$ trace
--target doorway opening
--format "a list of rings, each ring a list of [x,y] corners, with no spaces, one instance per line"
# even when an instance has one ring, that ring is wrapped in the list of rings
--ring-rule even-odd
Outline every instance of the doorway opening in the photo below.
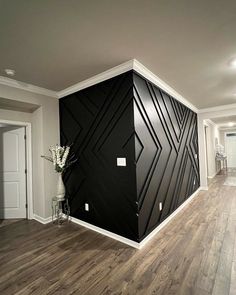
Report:
[[[227,158],[227,164],[229,168],[233,168],[236,169],[236,132],[225,132],[225,146]]]
[[[0,125],[0,219],[1,223],[5,222],[9,223],[14,220],[23,219],[32,219],[33,216],[32,199],[31,152],[31,124],[22,122],[4,121],[0,120]]]
[[[225,184],[230,183],[232,184],[232,177],[236,177],[236,115],[226,116],[224,111],[222,114],[214,112],[212,112],[212,116],[207,117],[204,113],[200,115],[199,121],[200,123],[203,116],[202,124],[203,137],[204,151],[202,148],[202,156],[204,152],[205,159],[203,161],[203,155],[201,158],[201,168],[202,184],[207,185],[206,188],[207,188],[209,184],[214,183],[216,175],[218,179],[221,176],[226,179]],[[231,177],[231,178],[227,180],[227,177]],[[236,185],[236,178],[235,183]]]

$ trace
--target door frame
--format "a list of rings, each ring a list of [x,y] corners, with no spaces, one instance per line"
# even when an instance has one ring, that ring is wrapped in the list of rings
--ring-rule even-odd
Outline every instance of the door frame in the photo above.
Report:
[[[32,132],[31,123],[29,122],[16,121],[10,120],[6,120],[0,119],[0,123],[22,127],[25,127],[26,141],[26,167],[27,171],[26,176],[26,202],[27,206],[26,211],[26,218],[29,219],[33,219],[33,200],[32,171],[32,142],[31,144]]]
[[[209,150],[208,141],[209,143],[208,134],[209,126],[206,122],[204,125],[204,131],[205,143],[205,147],[206,163],[206,172],[208,179],[209,177],[209,162],[208,164],[209,158]]]
[[[226,131],[224,134],[225,149],[225,153],[227,154],[227,144],[226,142],[227,138],[227,134],[232,134],[232,133],[236,134],[236,131]],[[227,161],[227,167],[228,165],[228,159]]]

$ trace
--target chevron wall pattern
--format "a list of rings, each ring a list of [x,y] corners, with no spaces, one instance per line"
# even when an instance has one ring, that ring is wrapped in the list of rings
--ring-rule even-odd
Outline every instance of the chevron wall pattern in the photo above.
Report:
[[[198,140],[197,135],[197,115],[186,107],[154,85],[134,72],[134,110],[135,132],[136,165],[137,185],[137,196],[139,207],[139,239],[141,240],[146,236],[188,198],[199,186]]]
[[[72,216],[135,241],[140,242],[144,238],[190,196],[199,186],[198,140],[197,135],[197,115],[172,97],[133,71],[126,73],[92,86],[60,99],[61,145],[73,143],[72,149],[80,161],[64,176]],[[126,158],[126,167],[117,167],[116,162],[119,157]],[[89,203],[89,211],[85,211],[85,203]]]

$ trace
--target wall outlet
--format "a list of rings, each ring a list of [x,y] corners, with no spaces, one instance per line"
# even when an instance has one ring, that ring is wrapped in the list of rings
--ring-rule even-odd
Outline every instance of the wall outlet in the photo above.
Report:
[[[126,158],[117,158],[117,166],[126,166]]]
[[[162,202],[160,202],[159,205],[159,211],[162,211]]]
[[[89,204],[87,203],[85,203],[85,211],[89,211]]]

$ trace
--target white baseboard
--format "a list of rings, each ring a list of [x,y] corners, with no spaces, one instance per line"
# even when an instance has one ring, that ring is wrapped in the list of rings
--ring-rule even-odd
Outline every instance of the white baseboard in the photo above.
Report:
[[[140,249],[148,243],[155,235],[173,219],[184,207],[188,205],[201,190],[205,190],[204,188],[200,187],[180,206],[167,218],[158,226],[143,240],[139,243],[126,238],[111,232],[103,229],[81,220],[70,216],[70,220],[75,223],[83,226],[90,229],[109,237],[119,241],[123,243],[138,249]]]
[[[208,186],[202,186],[199,188],[202,192],[202,189],[204,191],[208,191]]]
[[[215,177],[220,171],[222,169],[220,169],[217,171],[212,175],[208,176],[209,179],[211,179]]]
[[[102,234],[111,238],[119,241],[123,243],[133,247],[139,249],[139,243],[124,237],[116,234],[114,233],[88,223],[76,218],[72,217],[70,217],[70,220],[75,223],[83,226],[94,231]]]
[[[52,218],[51,217],[45,218],[39,216],[35,214],[34,215],[34,219],[39,222],[43,224],[46,224],[51,222],[52,220]]]
[[[182,209],[190,203],[199,192],[201,190],[202,190],[200,186],[185,202],[181,205],[168,217],[158,226],[145,238],[139,243],[139,248],[141,248],[149,242],[156,234],[172,220]]]

